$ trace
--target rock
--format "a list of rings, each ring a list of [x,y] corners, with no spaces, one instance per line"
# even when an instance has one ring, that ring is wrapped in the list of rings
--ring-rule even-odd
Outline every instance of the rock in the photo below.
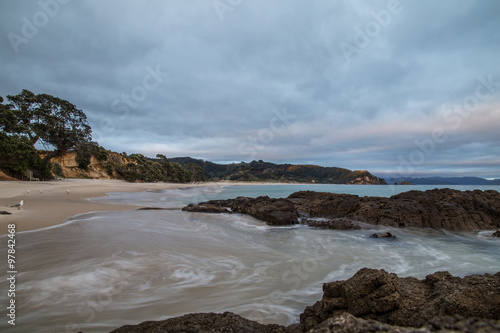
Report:
[[[228,208],[212,204],[201,205],[189,204],[189,205],[181,209],[184,211],[193,212],[214,213],[231,213],[231,212]]]
[[[230,312],[226,312],[222,314],[209,313],[189,314],[183,316],[155,322],[151,321],[144,322],[138,325],[129,325],[123,326],[110,333],[158,333],[162,332],[175,333],[211,333],[215,332],[234,333],[255,333],[259,332],[266,333],[284,333],[289,331],[283,326],[273,324],[267,325],[260,324],[254,321],[249,320]]]
[[[382,270],[364,268],[357,272],[354,276],[347,280],[323,284],[323,298],[312,306],[307,307],[300,317],[300,321],[304,331],[316,328],[326,320],[339,316],[346,312],[360,318],[375,320],[379,322],[399,326],[420,327],[427,324],[435,316],[450,316],[459,315],[466,318],[475,317],[500,320],[500,272],[496,274],[473,275],[462,278],[454,277],[447,272],[438,272],[427,276],[423,281],[410,277],[402,278]]]
[[[238,213],[247,214],[265,222],[269,225],[278,226],[290,225],[298,223],[298,218],[293,203],[286,199],[276,199],[265,196],[261,196],[256,198],[238,197],[234,199],[224,200],[213,200],[200,203],[196,205],[191,204],[183,208],[184,211],[214,213]]]
[[[318,217],[330,219],[345,218],[365,223],[395,227],[417,227],[463,231],[496,229],[500,228],[500,193],[492,190],[484,191],[462,191],[447,189],[436,189],[425,191],[410,191],[387,198],[383,197],[361,197],[354,195],[307,191],[302,191],[291,194],[288,199],[294,203],[299,216],[310,217]]]
[[[439,332],[447,333],[454,332],[472,332],[495,333],[500,332],[500,321],[492,320],[488,320],[477,318],[469,318],[465,319],[459,316],[449,316],[435,317],[427,324],[419,328],[395,326],[378,322],[374,320],[367,320],[355,317],[348,313],[344,313],[340,316],[330,318],[323,322],[318,328],[310,330],[309,333],[356,333],[361,332],[408,333],[416,333]]]
[[[387,198],[383,197],[360,197],[356,195],[328,193],[324,192],[302,191],[293,193],[286,199],[273,199],[266,196],[255,198],[240,197],[227,200],[213,200],[194,205],[187,206],[182,210],[191,211],[217,213],[226,213],[230,212],[248,214],[271,225],[288,225],[298,223],[298,217],[304,218],[308,225],[324,228],[343,229],[356,229],[360,222],[364,223],[394,227],[415,227],[464,231],[496,229],[500,228],[500,193],[492,190],[484,191],[462,191],[447,189],[437,189],[425,191],[410,191]]]
[[[294,206],[292,202],[286,199],[278,199],[270,198],[267,196],[260,196],[262,197],[252,198],[238,197],[232,202],[231,209],[234,212],[247,214],[265,222],[269,225],[273,225],[276,226],[298,224],[298,219],[297,214]]]
[[[491,236],[494,237],[500,237],[500,229],[499,229],[495,231]]]
[[[311,333],[398,332],[404,333],[443,332],[500,332],[500,272],[495,274],[473,275],[462,278],[454,277],[449,272],[437,272],[427,276],[423,281],[410,277],[402,278],[382,270],[363,268],[348,280],[331,282],[323,285],[323,298],[312,306],[307,307],[300,317],[300,324],[291,325],[287,327],[273,324],[265,325],[249,320],[230,312],[221,314],[211,313],[190,314],[157,322],[147,321],[137,325],[127,325],[116,329],[111,333],[202,332],[294,333],[305,332]]]
[[[314,227],[326,229],[345,230],[360,230],[361,228],[357,222],[347,219],[340,218],[330,219],[311,219],[303,218],[300,223]]]
[[[396,239],[396,236],[391,234],[390,232],[385,232],[383,233],[375,233],[370,236],[370,238],[389,238]]]
[[[7,211],[0,211],[0,215],[10,215],[13,214]]]

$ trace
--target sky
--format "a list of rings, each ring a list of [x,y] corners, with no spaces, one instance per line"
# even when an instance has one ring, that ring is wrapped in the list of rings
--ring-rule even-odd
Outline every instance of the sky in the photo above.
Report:
[[[477,176],[487,178],[500,178],[500,0],[456,0],[310,1],[288,0],[151,0],[135,1],[113,0],[0,1],[0,96],[15,95],[26,89],[38,94],[45,93],[70,101],[86,113],[93,132],[93,140],[112,151],[143,154],[150,157],[163,154],[168,157],[187,156],[222,163],[262,160],[278,163],[313,164],[369,171],[378,176]]]

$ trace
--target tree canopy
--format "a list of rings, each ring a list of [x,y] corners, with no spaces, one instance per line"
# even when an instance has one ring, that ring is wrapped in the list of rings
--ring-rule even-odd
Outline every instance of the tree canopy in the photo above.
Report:
[[[24,89],[20,94],[7,96],[10,104],[3,106],[0,112],[0,127],[5,133],[18,135],[27,139],[33,146],[38,143],[42,144],[48,151],[51,146],[55,149],[52,153],[47,154],[44,159],[48,160],[53,157],[61,155],[70,149],[81,143],[90,142],[91,138],[91,130],[84,112],[68,101],[46,94],[40,94],[36,95],[30,91]]]
[[[16,175],[22,175],[29,168],[34,170],[39,176],[50,177],[50,159],[63,154],[67,151],[80,145],[90,143],[91,135],[91,130],[84,112],[78,109],[71,102],[46,94],[36,95],[27,89],[17,95],[7,96],[8,104],[3,104],[4,100],[0,96],[0,167]],[[43,145],[47,150],[51,150],[42,161],[35,147],[37,143]]]

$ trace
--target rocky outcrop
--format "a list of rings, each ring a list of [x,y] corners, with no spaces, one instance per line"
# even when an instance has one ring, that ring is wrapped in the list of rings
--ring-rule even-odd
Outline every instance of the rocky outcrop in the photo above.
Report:
[[[322,300],[307,308],[301,316],[301,324],[304,330],[313,329],[329,318],[335,317],[347,312],[359,318],[375,320],[392,325],[418,327],[423,326],[435,316],[449,316],[458,315],[466,318],[475,317],[500,320],[500,272],[494,275],[472,275],[464,278],[454,277],[447,272],[438,272],[427,276],[423,281],[410,277],[402,278],[382,270],[363,268],[347,281],[339,281],[323,284],[324,293]]]
[[[364,223],[394,227],[416,227],[464,231],[500,229],[500,193],[492,190],[484,191],[462,191],[447,189],[436,189],[425,191],[410,191],[390,197],[360,197],[356,195],[328,193],[324,192],[302,191],[291,194],[287,199],[273,199],[266,196],[255,198],[239,197],[235,199],[206,201],[197,205],[192,204],[184,208],[185,211],[215,213],[237,213],[248,214],[271,225],[284,225],[297,224],[299,220],[303,223],[315,227],[346,230],[351,229],[359,229],[360,223]]]
[[[306,308],[300,316],[300,323],[286,327],[278,325],[263,325],[229,312],[221,314],[209,313],[191,314],[158,322],[150,321],[135,325],[129,325],[116,329],[111,333],[196,332],[248,332],[281,333],[380,332],[496,332],[500,331],[500,271],[494,275],[473,275],[462,278],[454,277],[447,272],[438,272],[427,276],[423,281],[410,277],[402,278],[382,270],[363,268],[347,281],[339,281],[323,284],[323,298],[312,306]]]
[[[324,229],[347,230],[360,230],[361,226],[355,221],[343,218],[325,219],[319,218],[321,219],[312,219],[302,218],[300,223],[315,227]]]
[[[397,237],[391,233],[389,232],[384,232],[382,233],[375,233],[370,236],[370,238],[385,238],[396,239]]]
[[[435,317],[424,326],[417,328],[405,327],[386,324],[373,320],[368,320],[356,317],[348,313],[344,313],[341,315],[330,318],[319,325],[319,327],[310,330],[309,333],[370,333],[374,332],[395,333],[420,333],[441,332],[445,333],[458,332],[471,332],[496,333],[500,331],[500,321],[475,318],[463,318],[459,316],[451,316]]]
[[[473,191],[461,191],[449,189],[436,189],[425,191],[410,191],[387,198],[383,197],[361,197],[354,195],[307,191],[295,192],[288,197],[294,204],[299,215],[305,217],[346,218],[362,222],[393,227],[423,227],[428,228],[466,231],[496,229],[500,227],[500,193],[492,190],[484,191],[477,190]]]
[[[183,316],[156,322],[152,321],[144,322],[138,325],[129,325],[121,327],[110,333],[157,333],[161,332],[176,333],[211,333],[215,332],[234,333],[282,333],[289,332],[285,327],[273,324],[267,325],[260,324],[254,321],[249,320],[230,312],[226,312],[222,314],[210,313],[187,314]]]
[[[294,206],[292,202],[286,199],[274,199],[267,196],[263,196],[255,198],[239,197],[234,199],[224,200],[212,200],[195,205],[191,204],[183,208],[184,211],[197,212],[218,213],[223,212],[227,213],[229,212],[247,214],[265,222],[269,225],[278,226],[297,224],[298,222],[297,214]]]

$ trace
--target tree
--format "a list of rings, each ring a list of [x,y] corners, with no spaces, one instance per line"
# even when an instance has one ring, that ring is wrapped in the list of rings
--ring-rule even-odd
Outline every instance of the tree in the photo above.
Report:
[[[41,94],[37,95],[27,90],[23,90],[20,94],[13,96],[6,96],[11,103],[8,107],[3,107],[0,111],[0,128],[7,133],[16,134],[27,139],[33,147],[36,143],[41,143],[48,151],[50,146],[56,149],[48,154],[43,159],[48,162],[51,158],[62,155],[70,149],[81,143],[90,142],[91,138],[91,130],[84,112],[68,101],[46,94]]]
[[[191,173],[191,181],[197,182],[202,181],[206,181],[206,179],[203,170],[200,166],[193,163],[189,163],[189,164],[184,165],[184,168]]]

